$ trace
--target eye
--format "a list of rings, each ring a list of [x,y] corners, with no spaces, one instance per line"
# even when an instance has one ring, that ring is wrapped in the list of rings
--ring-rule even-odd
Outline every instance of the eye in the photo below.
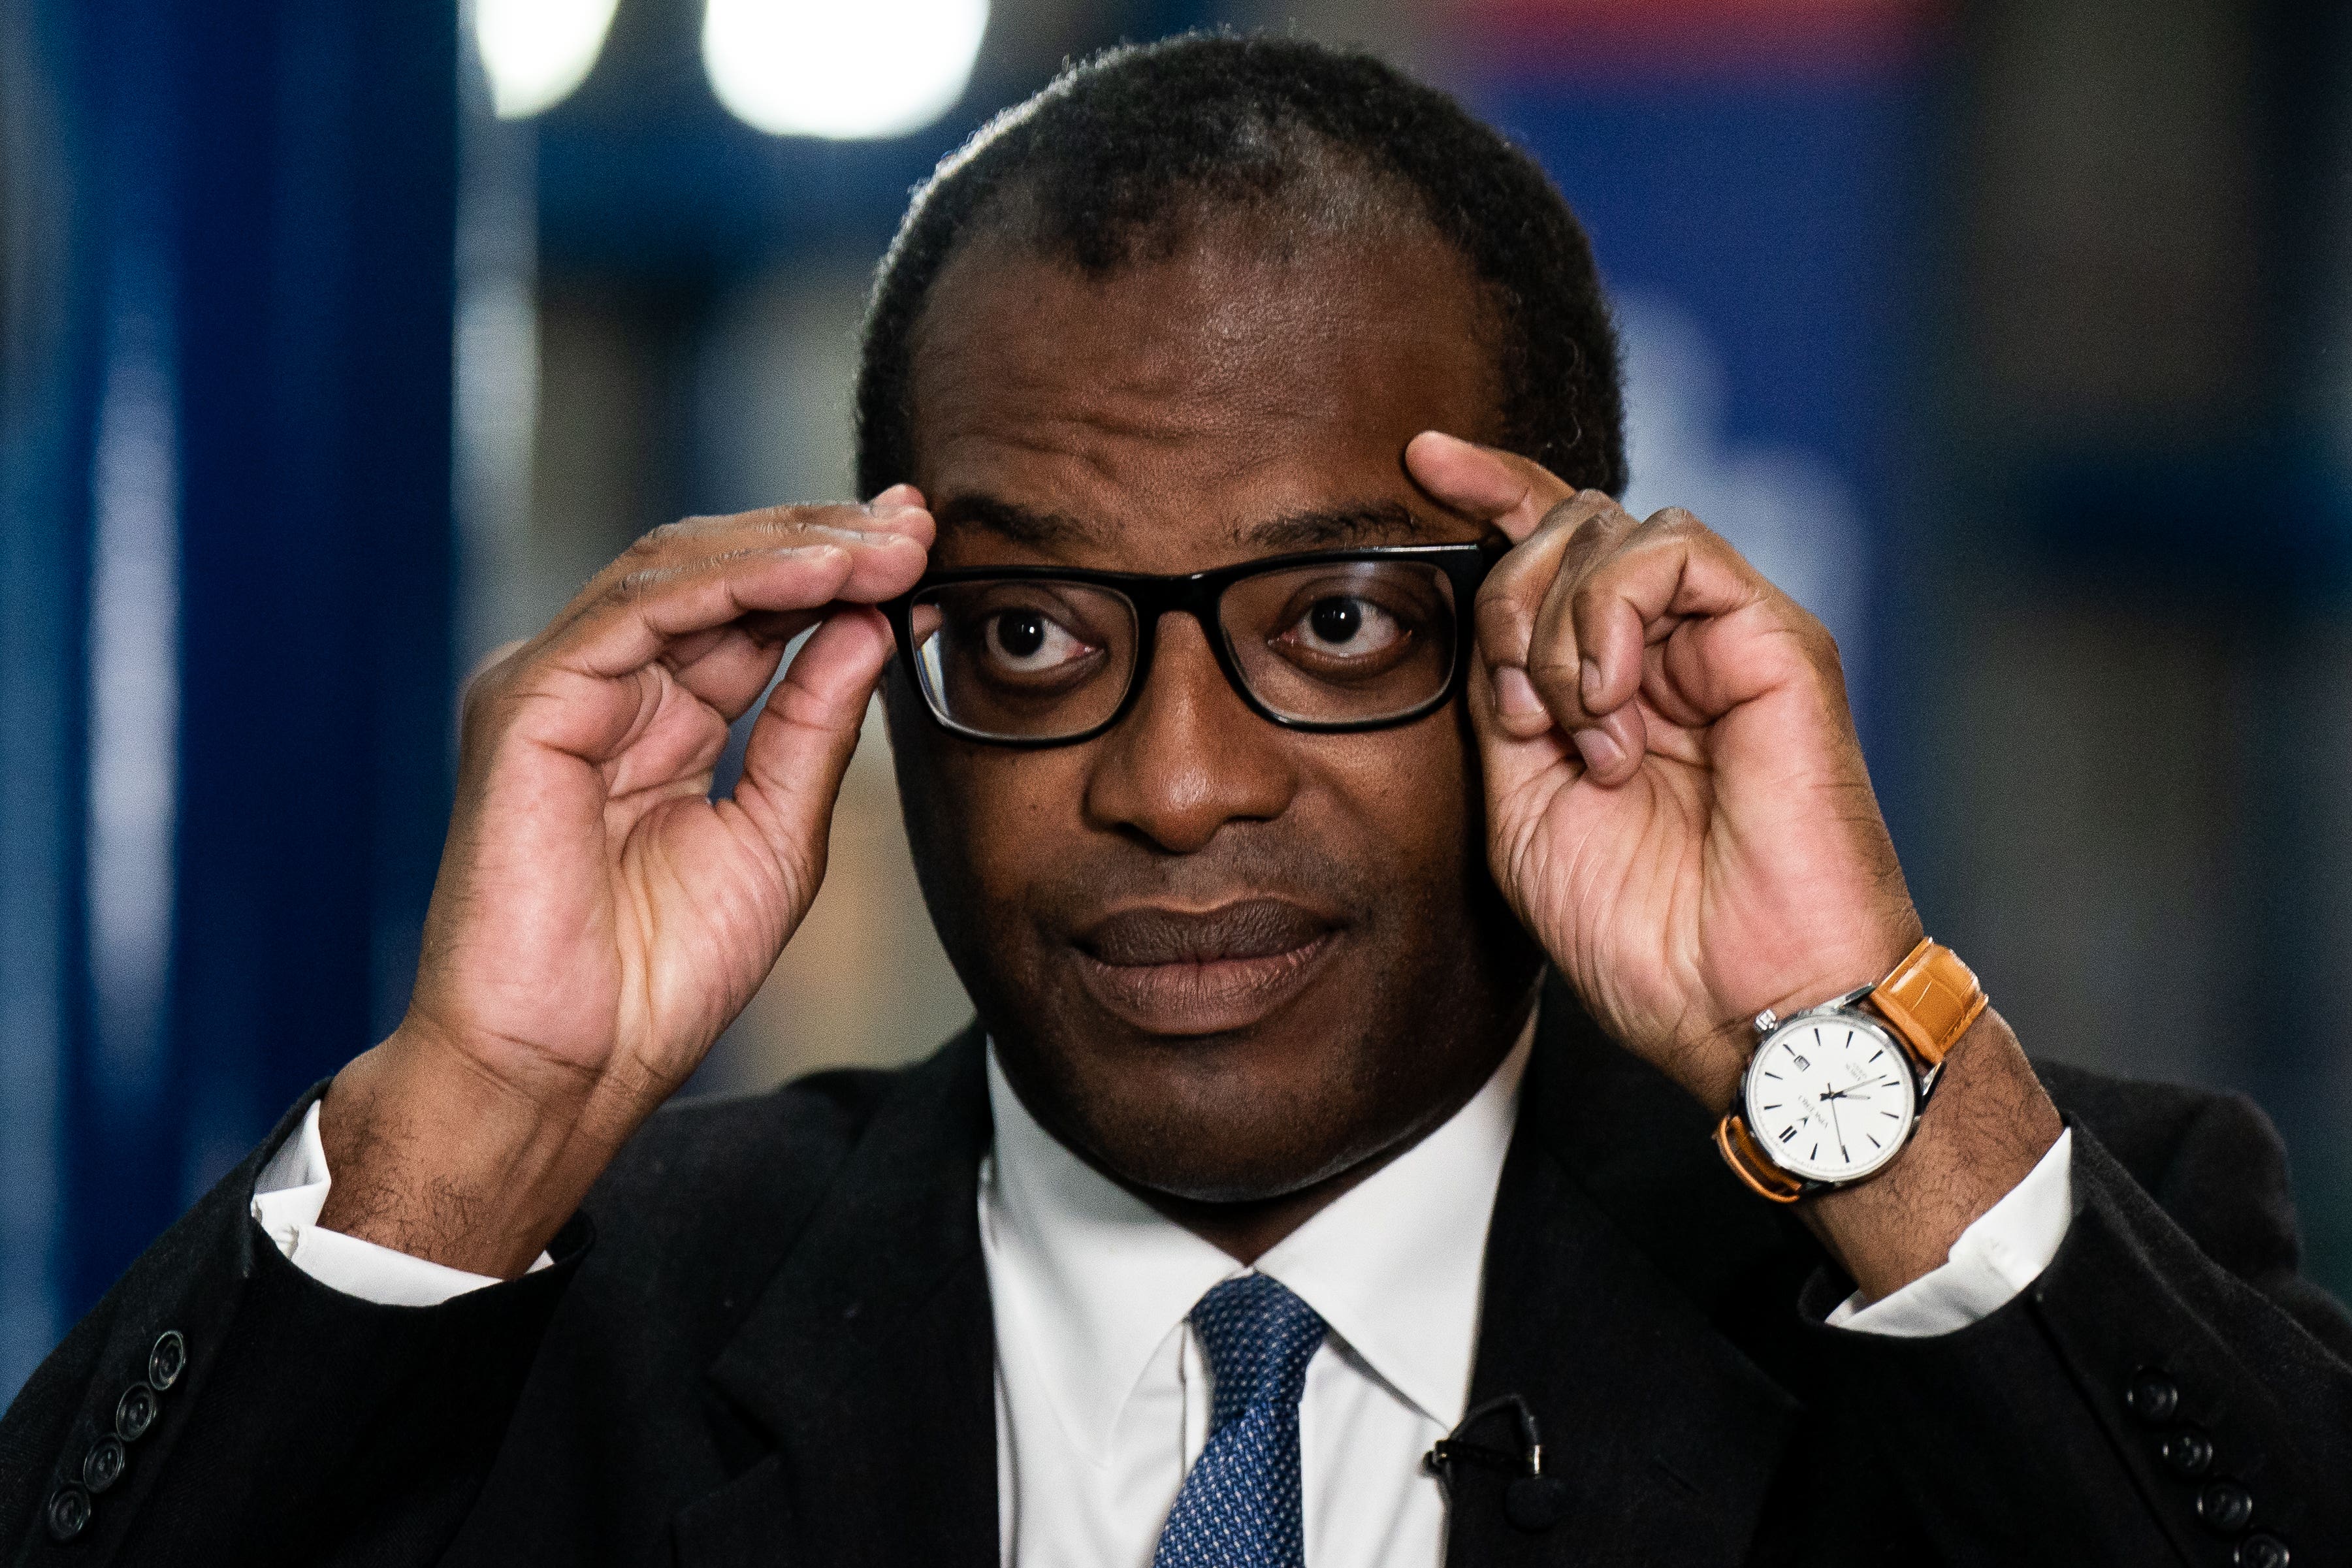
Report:
[[[1325,658],[1367,658],[1389,652],[1410,634],[1395,615],[1369,600],[1354,595],[1333,595],[1316,600],[1297,621],[1276,640]]]
[[[1028,606],[999,610],[987,617],[984,632],[985,644],[992,662],[1011,674],[1045,674],[1092,654],[1096,650],[1038,608]]]

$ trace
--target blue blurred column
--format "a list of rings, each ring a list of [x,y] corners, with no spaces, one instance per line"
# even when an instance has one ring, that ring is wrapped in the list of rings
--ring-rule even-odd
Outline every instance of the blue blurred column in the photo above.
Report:
[[[0,3],[0,199],[9,209],[0,320],[0,1398],[12,1393],[58,1332],[62,1252],[64,1105],[74,1045],[81,1038],[82,638],[89,452],[98,356],[90,256],[98,247],[88,206],[72,199],[89,159],[68,76],[75,55],[69,5]]]
[[[354,6],[333,0],[16,0],[8,11],[12,102],[39,101],[48,121],[10,140],[10,196],[25,166],[54,172],[43,198],[60,259],[24,287],[12,267],[10,349],[32,321],[38,363],[10,367],[1,639],[5,639],[0,983],[14,1027],[0,1030],[0,1394],[159,1230],[260,1135],[290,1098],[387,1028],[404,999],[447,801],[451,652],[451,364],[457,8]]]
[[[1903,368],[1918,357],[1928,271],[1916,237],[1932,97],[1946,50],[1926,7],[1903,0],[1806,7],[1622,0],[1559,6],[1525,0],[1468,0],[1450,13],[1456,74],[1472,103],[1540,160],[1585,221],[1619,319],[1625,356],[1632,509],[1685,506],[1718,529],[1836,634],[1881,801],[1902,846],[1921,815],[1913,767],[1916,719],[1900,697],[1918,653],[1907,630],[1924,585],[1913,578],[1917,441]]]

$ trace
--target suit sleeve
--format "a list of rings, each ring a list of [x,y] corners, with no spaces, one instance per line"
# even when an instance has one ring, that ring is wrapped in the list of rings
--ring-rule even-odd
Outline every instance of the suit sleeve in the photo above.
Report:
[[[2205,1097],[2144,1186],[2079,1120],[2074,1125],[2074,1217],[2051,1265],[2008,1305],[1968,1328],[1928,1339],[1888,1339],[1813,1328],[1860,1425],[1869,1427],[1952,1562],[2231,1564],[2242,1568],[2352,1561],[2352,1515],[2343,1478],[2352,1472],[2352,1321],[2325,1291],[2303,1279],[2283,1149],[2265,1118],[2242,1098]],[[1836,1299],[1838,1283],[1817,1275],[1804,1306],[1813,1324]]]
[[[338,1292],[296,1268],[250,1217],[256,1175],[305,1113],[315,1090],[257,1151],[148,1249],[37,1371],[0,1423],[0,1560],[19,1564],[221,1561],[432,1563],[456,1531],[486,1479],[546,1327],[591,1239],[586,1221],[577,1217],[553,1244],[552,1267],[430,1307],[383,1306]]]

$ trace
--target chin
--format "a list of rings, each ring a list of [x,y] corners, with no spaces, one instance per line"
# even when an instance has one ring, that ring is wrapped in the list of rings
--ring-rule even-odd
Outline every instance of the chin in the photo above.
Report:
[[[1026,1014],[1049,1020],[1045,1029],[999,1033],[1000,1057],[1022,1100],[1047,1128],[1113,1176],[1139,1187],[1197,1202],[1238,1203],[1277,1197],[1314,1186],[1370,1157],[1412,1130],[1436,1085],[1419,1086],[1413,1065],[1431,1066],[1427,1038],[1378,1016],[1376,988],[1348,984],[1347,965],[1337,965],[1323,979],[1246,1027],[1183,1036],[1151,1032],[1095,1000],[1095,988],[1081,982],[1058,989],[1061,1004]]]

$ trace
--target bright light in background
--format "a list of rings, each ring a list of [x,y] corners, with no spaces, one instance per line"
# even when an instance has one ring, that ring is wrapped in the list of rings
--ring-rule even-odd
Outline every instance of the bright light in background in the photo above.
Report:
[[[737,117],[766,133],[842,139],[883,138],[912,132],[940,118],[960,99],[971,77],[988,19],[988,0],[708,0],[702,39],[703,58],[717,97]]]
[[[179,534],[174,390],[161,323],[152,307],[162,291],[150,281],[113,310],[97,418],[92,468],[93,549],[89,629],[88,897],[100,1084],[113,1103],[156,1091],[160,1076],[174,891],[179,689]]]
[[[477,47],[489,79],[494,111],[499,119],[522,119],[540,113],[563,99],[585,79],[599,56],[618,0],[472,0],[473,26]]]

